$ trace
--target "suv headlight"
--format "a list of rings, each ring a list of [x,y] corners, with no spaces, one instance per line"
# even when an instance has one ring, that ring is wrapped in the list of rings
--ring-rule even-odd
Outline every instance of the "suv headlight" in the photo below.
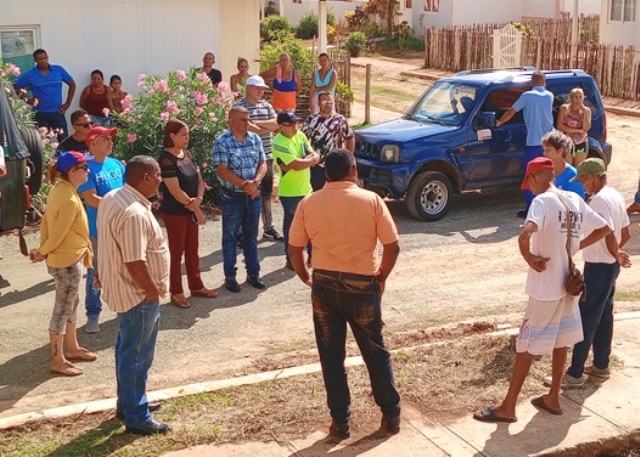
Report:
[[[399,162],[400,150],[398,145],[384,145],[381,149],[380,157],[380,161],[389,163],[390,162],[395,163]]]

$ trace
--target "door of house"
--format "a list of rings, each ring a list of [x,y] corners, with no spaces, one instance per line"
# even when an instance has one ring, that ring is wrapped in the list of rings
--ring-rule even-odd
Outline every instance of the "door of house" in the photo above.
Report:
[[[521,49],[522,35],[511,23],[500,29],[495,29],[493,36],[493,68],[500,68],[519,67],[521,64]]]

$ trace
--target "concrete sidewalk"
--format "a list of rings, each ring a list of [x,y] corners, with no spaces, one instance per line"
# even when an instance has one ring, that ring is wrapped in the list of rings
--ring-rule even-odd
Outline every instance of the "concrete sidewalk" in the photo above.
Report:
[[[377,437],[373,430],[363,436],[354,436],[338,445],[326,440],[326,429],[318,430],[302,440],[283,442],[278,441],[200,446],[166,454],[165,457],[244,456],[286,457],[308,457],[325,455],[382,457],[395,456],[512,457],[546,455],[551,452],[570,449],[580,444],[593,443],[593,451],[598,450],[595,443],[616,437],[622,437],[640,429],[640,389],[636,386],[640,371],[640,312],[616,316],[614,354],[624,366],[614,368],[610,379],[604,382],[564,392],[562,400],[564,415],[555,416],[539,411],[530,404],[528,399],[523,399],[518,409],[518,422],[511,424],[485,424],[475,421],[470,414],[450,424],[438,424],[410,408],[404,407],[401,434],[384,438]],[[539,393],[544,393],[545,389],[542,385]]]

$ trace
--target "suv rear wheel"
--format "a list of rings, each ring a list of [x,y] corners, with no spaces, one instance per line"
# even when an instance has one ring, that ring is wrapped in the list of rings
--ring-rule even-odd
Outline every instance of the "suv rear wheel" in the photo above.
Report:
[[[29,153],[29,157],[28,159],[30,172],[27,184],[31,195],[35,195],[39,192],[42,183],[43,159],[42,147],[40,143],[40,137],[37,130],[33,128],[20,129],[20,133]]]
[[[435,171],[425,171],[416,175],[410,184],[407,195],[407,206],[411,214],[417,219],[427,221],[436,221],[444,217],[451,207],[453,192],[453,187],[451,181],[445,174]]]

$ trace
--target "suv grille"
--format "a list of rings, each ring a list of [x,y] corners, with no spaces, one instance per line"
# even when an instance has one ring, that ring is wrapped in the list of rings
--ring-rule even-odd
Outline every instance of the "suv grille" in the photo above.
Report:
[[[355,154],[356,156],[371,159],[377,160],[379,158],[379,154],[377,150],[375,145],[364,142],[358,141],[356,143]]]

